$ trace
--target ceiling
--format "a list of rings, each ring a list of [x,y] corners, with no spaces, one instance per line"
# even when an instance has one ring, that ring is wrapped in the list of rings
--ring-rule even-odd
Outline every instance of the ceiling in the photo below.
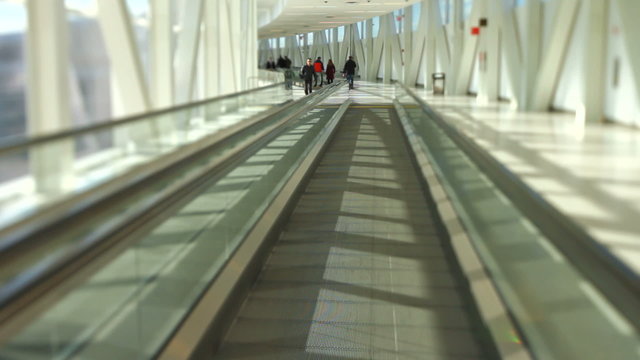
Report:
[[[361,21],[369,18],[389,13],[394,10],[408,6],[421,0],[258,0],[258,6],[260,17],[259,38],[268,38],[286,36],[332,28]]]

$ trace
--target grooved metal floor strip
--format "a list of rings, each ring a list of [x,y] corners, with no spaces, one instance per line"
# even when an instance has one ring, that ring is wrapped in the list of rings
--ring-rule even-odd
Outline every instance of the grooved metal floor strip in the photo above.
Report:
[[[405,145],[393,109],[361,106],[348,110],[342,124],[283,231],[261,274],[215,358],[224,359],[482,359],[487,357],[464,299],[466,295],[447,249],[434,225],[436,221],[427,204]]]

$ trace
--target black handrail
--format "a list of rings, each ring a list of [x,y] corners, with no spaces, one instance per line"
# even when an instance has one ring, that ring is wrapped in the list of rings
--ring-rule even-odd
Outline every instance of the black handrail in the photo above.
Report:
[[[49,289],[49,282],[56,283],[73,272],[64,269],[86,266],[85,258],[94,256],[104,251],[103,247],[111,247],[123,240],[122,235],[115,235],[130,224],[145,220],[147,215],[165,207],[167,202],[175,201],[175,197],[194,183],[202,182],[207,176],[192,175],[194,179],[177,190],[167,188],[167,192],[157,203],[145,205],[144,210],[133,214],[139,218],[121,220],[114,223],[105,223],[103,227],[86,236],[80,241],[75,242],[67,252],[56,259],[48,261],[35,269],[24,273],[20,277],[0,286],[0,326],[39,296],[30,294],[32,289],[44,284],[37,292]],[[162,177],[171,176],[190,163],[195,162],[219,143],[251,126],[249,125],[235,129],[223,138],[202,146],[196,146],[183,156],[178,158],[171,157],[171,162],[147,174],[138,174],[116,191],[112,189],[89,200],[83,199],[83,194],[76,195],[83,203],[78,205],[71,198],[68,213],[60,212],[59,217],[54,223],[48,223],[40,227],[30,224],[25,225],[28,229],[24,231],[18,229],[12,240],[0,247],[0,262],[3,266],[9,262],[1,260],[14,260],[31,255],[31,249],[51,240],[51,234],[69,231],[68,223],[82,227],[88,219],[74,220],[84,214],[89,217],[97,216],[98,210],[108,207],[118,199],[130,197],[128,190],[137,191],[147,188],[146,184],[151,183]],[[313,95],[288,104],[278,110],[256,120],[257,122],[276,116],[286,110],[298,106],[293,113],[289,113],[280,120],[285,122],[300,113],[314,106],[340,86],[341,83],[313,93]],[[210,164],[209,173],[226,165],[229,160],[223,160],[218,164]],[[239,155],[227,154],[229,158]]]
[[[224,99],[240,96],[278,86],[283,86],[283,82],[270,85],[207,99],[206,99],[173,106],[166,108],[147,112],[121,118],[78,127],[49,134],[30,136],[26,136],[4,140],[0,140],[0,157],[15,152],[37,145],[47,142],[59,140],[68,137],[73,137],[101,130],[107,129],[137,121],[149,119],[148,118],[203,105]]]
[[[447,122],[421,98],[405,85],[398,83],[419,105],[427,116],[441,129],[510,200],[566,257],[575,267],[599,289],[602,293],[627,319],[636,329],[640,329],[640,277],[626,264],[622,262],[574,221],[562,213],[526,184],[516,175],[497,160],[487,151]]]

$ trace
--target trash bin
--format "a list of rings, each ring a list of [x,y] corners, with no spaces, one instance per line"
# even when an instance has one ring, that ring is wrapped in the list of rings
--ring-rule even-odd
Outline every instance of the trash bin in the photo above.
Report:
[[[444,95],[445,91],[445,85],[446,79],[445,73],[433,73],[432,76],[433,94],[442,95]]]

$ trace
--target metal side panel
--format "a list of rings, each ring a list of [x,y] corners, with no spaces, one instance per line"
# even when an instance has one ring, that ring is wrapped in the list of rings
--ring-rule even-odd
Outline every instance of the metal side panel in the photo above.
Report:
[[[392,106],[360,107],[348,111],[339,130],[284,228],[267,262],[214,359],[481,359],[492,357],[491,345],[484,342],[483,330],[467,300],[468,294],[455,259],[438,224],[438,216],[426,202],[427,197],[418,179]]]
[[[450,237],[451,245],[463,272],[478,310],[478,314],[491,336],[501,359],[518,360],[530,360],[532,356],[522,342],[512,340],[520,335],[491,277],[473,246],[468,234],[453,206],[423,147],[422,142],[413,130],[404,107],[397,100],[394,104],[408,142],[413,151],[416,164],[423,177],[429,184],[429,191]]]
[[[270,239],[273,239],[274,231],[289,212],[298,192],[305,183],[305,179],[313,169],[346,110],[350,104],[350,100],[341,105],[328,123],[324,131],[299,168],[295,171],[282,190],[267,209],[252,230],[232,256],[190,314],[158,356],[159,360],[178,359],[201,359],[210,358],[217,349],[219,342],[228,329],[261,268],[271,247]]]

